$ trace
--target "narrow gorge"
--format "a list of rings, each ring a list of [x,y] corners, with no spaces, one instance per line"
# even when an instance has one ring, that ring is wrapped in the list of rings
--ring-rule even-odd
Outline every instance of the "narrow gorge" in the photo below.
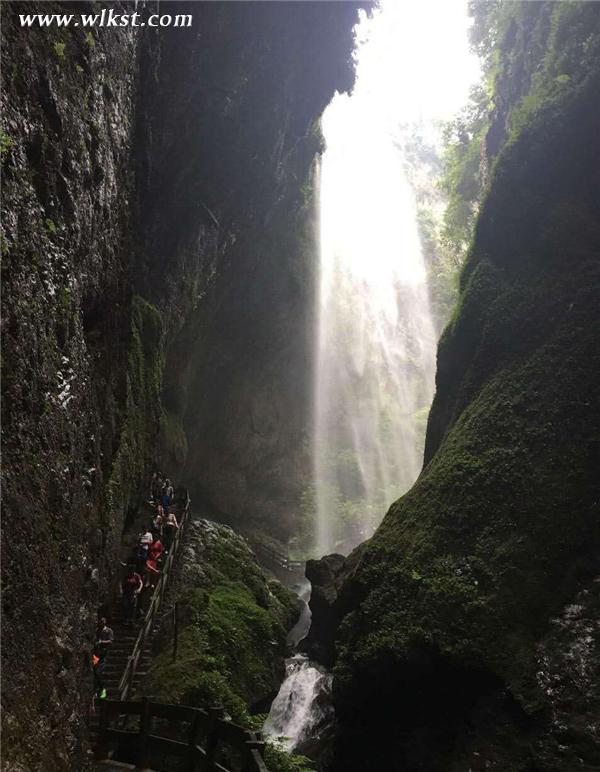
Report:
[[[2,754],[2,772],[215,769],[227,772],[595,772],[600,759],[600,3],[517,0],[234,2],[134,0],[7,0],[1,4],[2,110]]]

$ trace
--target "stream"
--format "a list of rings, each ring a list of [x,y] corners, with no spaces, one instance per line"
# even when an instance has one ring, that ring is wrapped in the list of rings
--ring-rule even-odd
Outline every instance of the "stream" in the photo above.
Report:
[[[263,734],[275,741],[288,752],[298,752],[314,757],[333,722],[333,708],[331,702],[332,675],[326,669],[310,660],[304,654],[296,653],[286,660],[286,674],[278,693],[272,704],[268,717],[263,727]],[[306,580],[295,588],[303,605],[298,621],[288,634],[287,640],[293,652],[309,632],[311,621],[311,612],[308,604],[312,586]]]

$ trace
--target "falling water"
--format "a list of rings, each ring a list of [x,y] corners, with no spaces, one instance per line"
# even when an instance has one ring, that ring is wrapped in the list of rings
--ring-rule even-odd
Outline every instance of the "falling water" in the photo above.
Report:
[[[348,186],[345,193],[360,200],[360,212],[354,201],[348,201],[349,215],[370,220],[374,233],[371,243],[341,239],[331,226],[330,208],[339,206],[338,152],[332,148],[326,152],[321,173],[321,271],[317,359],[315,457],[318,522],[318,546],[320,553],[352,547],[372,534],[387,505],[409,488],[419,473],[422,457],[422,435],[419,431],[432,398],[435,338],[430,314],[425,275],[410,190],[404,178],[401,158],[392,144],[379,148],[371,170],[364,169],[363,179],[374,176],[365,196]],[[376,193],[382,175],[389,175],[386,200],[380,200]]]
[[[372,534],[390,503],[409,488],[416,479],[422,463],[424,427],[433,392],[435,337],[430,311],[425,266],[418,231],[414,193],[407,180],[396,115],[391,117],[362,73],[359,56],[357,87],[352,95],[336,95],[322,121],[327,146],[320,170],[320,275],[316,353],[314,467],[317,513],[317,553],[346,552]]]
[[[371,18],[364,17],[357,28],[357,82],[352,95],[336,95],[323,117],[322,126],[327,145],[317,176],[319,195],[320,279],[318,291],[318,320],[315,343],[314,476],[317,509],[316,550],[319,555],[335,550],[343,553],[372,534],[389,504],[412,485],[421,467],[425,422],[433,394],[435,338],[429,303],[425,265],[419,237],[415,199],[405,173],[405,139],[398,127],[419,125],[429,134],[439,136],[439,119],[448,119],[466,99],[469,86],[478,76],[478,67],[468,50],[466,35],[468,24],[466,0],[449,0],[432,7],[427,3],[382,0]],[[317,759],[330,740],[327,734],[332,725],[331,674],[300,654],[286,662],[286,675],[263,730],[268,737],[279,740],[287,750],[297,750]],[[310,622],[309,609],[290,633],[289,642],[296,646]]]
[[[301,608],[300,614],[296,623],[287,634],[286,643],[292,650],[295,650],[300,642],[306,637],[310,628],[312,615],[310,610],[309,603],[311,592],[311,585],[308,580],[304,579],[295,586],[294,590],[298,596]]]
[[[318,744],[320,735],[327,731],[331,723],[332,714],[331,699],[332,676],[323,669],[309,660],[304,655],[298,654],[286,661],[286,677],[273,703],[267,720],[263,728],[264,735],[277,741],[286,751],[303,750],[307,744],[314,746]]]

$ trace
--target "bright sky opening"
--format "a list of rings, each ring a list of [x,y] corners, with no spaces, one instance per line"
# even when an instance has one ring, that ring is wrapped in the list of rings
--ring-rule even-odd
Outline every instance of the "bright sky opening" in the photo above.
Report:
[[[448,120],[467,102],[470,88],[480,78],[479,59],[469,50],[468,37],[469,20],[466,0],[447,0],[436,2],[383,0],[370,19],[364,13],[357,28],[357,80],[352,94],[335,95],[323,118],[323,130],[327,145],[322,171],[321,208],[323,249],[327,252],[337,254],[351,270],[372,285],[379,283],[382,293],[389,282],[391,269],[399,280],[411,283],[424,281],[423,266],[416,227],[413,196],[405,177],[402,158],[394,140],[401,125],[420,122],[433,139],[440,121]]]

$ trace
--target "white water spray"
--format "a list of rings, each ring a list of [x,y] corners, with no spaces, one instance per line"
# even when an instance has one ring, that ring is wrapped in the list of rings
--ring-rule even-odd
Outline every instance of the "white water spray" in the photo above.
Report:
[[[316,341],[314,475],[317,503],[316,552],[347,551],[371,534],[391,502],[411,486],[421,467],[424,425],[433,392],[435,337],[430,313],[425,268],[419,237],[413,192],[406,179],[398,126],[418,123],[436,137],[436,120],[449,118],[465,102],[470,84],[478,78],[478,63],[468,50],[466,34],[468,23],[465,0],[426,3],[380,0],[380,10],[357,26],[357,83],[352,96],[337,94],[322,119],[327,148],[318,175],[321,264]],[[332,721],[331,675],[299,654],[286,662],[286,675],[263,730],[268,737],[279,740],[287,750],[299,750],[317,759]],[[304,633],[309,620],[305,614],[288,639],[295,645]]]
[[[463,102],[474,72],[466,47],[466,16],[463,2],[426,4],[382,0],[380,10],[357,27],[357,80],[353,94],[336,95],[322,119],[326,148],[320,172],[320,275],[316,350],[313,458],[317,516],[316,551],[319,555],[332,551],[346,552],[371,535],[390,504],[413,484],[421,469],[425,426],[434,386],[436,340],[430,310],[425,266],[418,231],[414,193],[407,180],[399,126],[418,123],[435,136],[437,119],[448,116]]]
[[[267,720],[263,728],[263,734],[277,741],[287,752],[300,748],[304,742],[318,743],[319,734],[327,728],[332,718],[331,695],[332,675],[310,662],[304,655],[299,654],[286,661],[286,677],[273,703]]]
[[[422,434],[418,433],[431,401],[433,389],[435,336],[430,314],[423,259],[418,236],[412,192],[404,176],[402,159],[390,136],[374,136],[375,147],[368,158],[362,157],[362,168],[345,164],[352,138],[328,144],[321,172],[321,268],[316,378],[315,469],[318,518],[318,552],[345,551],[371,535],[388,505],[411,486],[419,473],[422,456]],[[348,215],[341,221],[335,217],[341,205]]]

